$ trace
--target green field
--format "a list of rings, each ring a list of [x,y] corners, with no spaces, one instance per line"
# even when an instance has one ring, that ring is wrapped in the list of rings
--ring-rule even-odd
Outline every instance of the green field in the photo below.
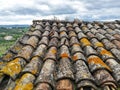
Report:
[[[20,27],[16,28],[0,28],[0,58],[10,47],[11,46],[15,43],[17,39],[21,37],[26,31],[28,31],[29,28],[27,27]],[[5,40],[4,37],[6,36],[11,36],[14,38],[11,40]]]

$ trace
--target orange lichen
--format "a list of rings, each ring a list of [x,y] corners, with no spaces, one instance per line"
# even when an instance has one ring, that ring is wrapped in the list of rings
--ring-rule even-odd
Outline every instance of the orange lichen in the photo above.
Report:
[[[97,42],[96,41],[95,46],[99,47],[103,47],[103,44],[99,42]]]
[[[79,56],[75,55],[71,58],[75,61],[79,58],[77,57]]]
[[[63,58],[68,57],[70,56],[66,53],[62,53],[60,56]]]
[[[88,59],[88,63],[91,64],[91,63],[98,64],[106,68],[111,71],[111,70],[101,59],[97,56],[90,56]]]
[[[21,71],[21,67],[19,61],[19,59],[17,57],[16,59],[10,62],[4,67],[2,67],[4,68],[0,71],[11,76],[15,76],[14,75],[19,73]]]
[[[91,44],[88,40],[87,38],[83,38],[80,40],[84,47],[85,46],[90,46]]]
[[[100,54],[105,55],[113,56],[112,55],[109,51],[108,51],[104,49],[102,50],[101,50]]]

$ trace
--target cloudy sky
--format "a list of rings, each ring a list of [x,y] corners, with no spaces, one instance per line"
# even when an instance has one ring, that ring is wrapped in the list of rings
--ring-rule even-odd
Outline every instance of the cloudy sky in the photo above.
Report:
[[[95,20],[113,20],[120,19],[120,0],[0,0],[0,24],[31,24],[33,19],[53,19],[54,16],[60,19],[63,19],[68,18],[71,20],[75,18],[78,18],[82,20],[92,21]]]

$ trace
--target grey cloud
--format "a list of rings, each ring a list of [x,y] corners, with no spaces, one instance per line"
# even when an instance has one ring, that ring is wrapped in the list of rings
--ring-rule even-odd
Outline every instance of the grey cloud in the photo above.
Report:
[[[54,15],[69,14],[73,14],[76,13],[76,10],[71,7],[66,5],[67,6],[59,6],[56,8],[54,8],[52,12],[50,13]]]
[[[8,10],[0,10],[0,16],[8,15],[6,16],[11,15],[12,15],[12,12]]]
[[[10,11],[13,12],[18,15],[35,15],[40,12],[39,11],[39,10],[35,8],[28,7],[28,8],[23,7],[19,7]]]
[[[84,0],[85,3],[87,3],[86,8],[89,10],[98,10],[103,9],[116,8],[120,8],[120,1],[110,0],[100,0],[96,1],[92,0]]]

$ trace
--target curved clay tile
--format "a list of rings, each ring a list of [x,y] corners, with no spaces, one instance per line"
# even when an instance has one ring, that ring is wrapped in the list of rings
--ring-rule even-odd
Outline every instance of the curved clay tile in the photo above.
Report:
[[[114,44],[107,39],[103,39],[102,42],[106,48],[108,50],[109,50],[113,48],[117,48]]]
[[[66,32],[65,31],[61,31],[60,34],[60,38],[66,37],[67,39],[68,37],[68,36]]]
[[[40,57],[36,56],[37,57],[33,57],[29,63],[25,66],[21,73],[23,73],[23,74],[27,72],[28,72],[36,76],[38,75],[42,67],[43,61]]]
[[[95,36],[96,32],[97,34],[98,32],[99,31],[94,28],[92,28],[91,31]]]
[[[32,36],[27,40],[26,44],[33,46],[35,49],[39,40],[38,37],[34,36]]]
[[[15,56],[15,54],[13,52],[9,51],[7,52],[5,52],[7,53],[3,55],[2,60],[5,61],[11,61]]]
[[[20,88],[22,90],[32,90],[34,86],[33,84],[35,79],[35,76],[29,73],[25,73],[25,74],[21,76],[20,80],[18,80],[18,82],[15,87],[14,90],[18,90]]]
[[[84,51],[87,57],[91,55],[98,55],[96,51],[90,46],[86,46],[85,48],[84,46]]]
[[[41,25],[37,25],[36,24],[35,29],[42,29],[42,26]]]
[[[108,59],[106,62],[106,63],[111,69],[113,73],[114,74],[112,74],[118,83],[119,85],[120,83],[119,84],[120,80],[120,64],[114,59]]]
[[[40,30],[36,30],[30,34],[32,35],[30,36],[36,36],[40,38],[41,38],[42,33],[41,32]]]
[[[87,32],[86,34],[89,40],[93,39],[91,38],[96,38],[96,36],[91,32]]]
[[[103,47],[104,47],[103,43],[99,42],[96,38],[92,38],[91,41],[92,45],[93,43],[94,48]]]
[[[55,61],[50,59],[49,59],[45,61],[41,70],[35,82],[36,86],[37,85],[40,85],[36,87],[41,87],[42,89],[42,85],[45,83],[47,83],[45,86],[45,88],[51,88],[53,89],[55,86],[54,75],[53,74],[55,70],[56,64],[55,66]],[[40,83],[41,84],[39,84],[39,83]],[[49,90],[50,89],[48,89],[48,90]]]
[[[72,65],[69,59],[70,58],[65,57],[63,58],[61,58],[59,62],[57,73],[57,80],[60,80],[65,78],[68,79],[66,78],[73,80],[74,80],[74,77],[73,72]]]
[[[108,33],[104,30],[100,28],[99,30],[98,28],[98,32],[102,34],[103,35],[107,34]]]
[[[74,37],[74,36],[70,38],[70,46],[72,46],[74,44],[78,44],[79,46],[79,42],[77,38],[78,37]]]
[[[16,42],[18,43],[14,43],[16,44],[10,48],[10,52],[11,51],[15,53],[18,53],[23,47],[24,45],[19,42]]]
[[[96,33],[95,35],[98,40],[101,41],[104,39],[107,39],[105,36],[99,33]]]
[[[25,45],[19,52],[16,57],[21,57],[25,59],[26,61],[30,61],[31,56],[34,50],[34,48],[30,45]]]
[[[73,28],[79,27],[78,23],[76,22],[73,23]]]
[[[89,86],[89,89],[93,89],[91,88],[96,89],[97,89],[95,80],[91,73],[90,72],[87,66],[84,61],[80,60],[79,60],[74,63],[74,64],[76,72],[75,77],[76,77],[75,81],[77,84],[77,88],[81,90],[83,88],[84,90],[85,86]]]
[[[107,50],[102,47],[98,47],[97,50],[97,51],[101,56],[103,60],[109,59],[110,58],[114,58],[114,57],[111,52]]]
[[[68,33],[69,37],[69,38],[74,37],[76,37],[77,36],[75,32],[73,31],[69,31],[69,35]]]
[[[78,33],[82,31],[79,27],[76,27],[75,30],[76,33]]]
[[[60,56],[58,57],[63,58],[65,57],[70,58],[70,54],[69,49],[66,45],[62,45],[60,48]]]
[[[61,38],[61,40],[59,42],[59,46],[60,46],[64,45],[69,46],[69,43],[67,38],[65,37]]]
[[[39,44],[43,44],[48,45],[49,41],[49,39],[46,35],[45,37],[42,37],[39,43]]]
[[[119,50],[115,48],[114,48],[112,49],[111,50],[112,54],[118,59],[119,62],[120,60],[120,50]]]
[[[83,38],[87,38],[87,37],[83,32],[79,32],[78,35],[78,39],[81,40]]]
[[[26,61],[22,58],[15,58],[15,59],[7,63],[0,71],[1,72],[9,76],[13,79],[15,80],[22,70],[26,64]]]
[[[73,54],[77,52],[79,52],[83,53],[83,51],[80,46],[81,45],[77,43],[73,43],[75,44],[72,44],[71,49],[71,54]]]
[[[84,27],[82,27],[83,34],[84,32],[85,34],[90,31],[85,25]]]
[[[44,60],[50,59],[55,60],[56,60],[57,48],[54,46],[53,46],[49,48],[48,51],[45,56]]]
[[[32,56],[38,56],[42,58],[43,58],[45,53],[46,53],[47,49],[47,46],[45,44],[42,44],[38,45],[38,46],[34,52],[33,52]]]
[[[87,46],[91,46],[91,45],[90,41],[86,38],[82,38],[80,41],[81,44],[83,48]]]

